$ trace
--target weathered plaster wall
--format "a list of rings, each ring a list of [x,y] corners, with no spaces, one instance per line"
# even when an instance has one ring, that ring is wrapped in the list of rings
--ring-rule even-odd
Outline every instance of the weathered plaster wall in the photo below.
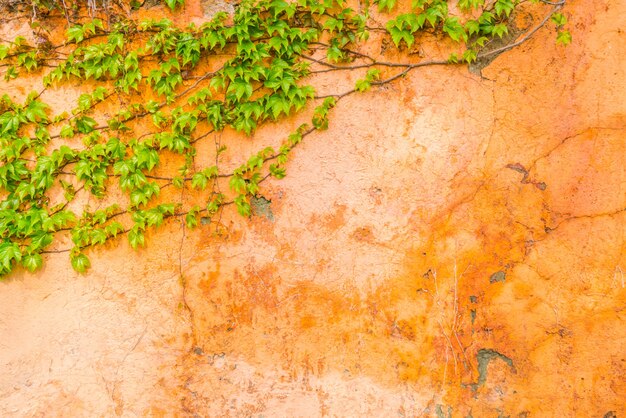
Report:
[[[271,200],[272,219],[258,215],[247,221],[226,212],[227,235],[216,237],[207,229],[186,233],[174,222],[153,236],[147,248],[132,254],[126,243],[92,254],[93,268],[87,276],[76,276],[65,255],[51,255],[39,275],[17,274],[0,285],[0,416],[392,416],[515,417],[619,417],[626,414],[626,277],[626,37],[622,23],[626,4],[619,0],[577,0],[567,6],[574,42],[566,48],[554,46],[554,37],[544,31],[519,49],[500,56],[478,76],[463,69],[433,68],[415,72],[391,86],[343,100],[334,111],[330,130],[310,137],[294,153],[287,178],[267,185],[264,195]],[[276,135],[277,127],[261,130],[254,141]],[[201,5],[190,4],[188,16],[200,20]]]

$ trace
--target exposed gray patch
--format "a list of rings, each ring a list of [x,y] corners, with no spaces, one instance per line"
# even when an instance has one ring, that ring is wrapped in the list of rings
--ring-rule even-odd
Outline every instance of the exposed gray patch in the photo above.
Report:
[[[202,0],[201,4],[203,11],[204,16],[211,19],[219,12],[225,12],[230,15],[235,13],[235,5],[229,2],[222,0]]]
[[[498,409],[497,412],[498,410],[498,418],[510,418],[510,415],[504,415],[504,412]]]
[[[504,51],[496,53],[490,53],[493,51],[511,44],[515,42],[521,34],[527,31],[531,26],[530,24],[523,28],[518,27],[515,25],[516,19],[515,13],[512,13],[507,23],[508,34],[504,34],[502,38],[495,37],[485,44],[478,52],[478,59],[468,65],[469,71],[482,77],[482,70],[497,58]]]
[[[477,366],[479,375],[477,382],[467,385],[472,388],[473,391],[475,391],[486,382],[488,373],[487,369],[490,362],[495,359],[499,359],[503,361],[515,372],[515,368],[512,359],[492,349],[480,349],[476,356],[478,365]]]
[[[263,216],[270,220],[270,221],[274,221],[274,216],[273,212],[271,208],[271,201],[262,196],[258,197],[254,196],[250,199],[250,203],[252,211],[255,216]]]
[[[447,417],[444,414],[443,410],[443,406],[438,404],[436,407],[436,412],[435,410],[437,417],[438,418],[452,418],[452,407],[448,406],[447,411]]]
[[[142,3],[140,3],[141,6],[145,8],[151,8],[157,6],[161,4],[161,1],[159,0],[146,0]]]
[[[503,282],[505,282],[506,278],[506,273],[503,271],[499,271],[497,272],[492,274],[489,279],[490,283]]]

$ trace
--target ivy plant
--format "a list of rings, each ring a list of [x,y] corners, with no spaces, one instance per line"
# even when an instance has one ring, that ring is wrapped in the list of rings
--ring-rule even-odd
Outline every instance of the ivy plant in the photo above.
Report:
[[[33,40],[20,37],[0,44],[0,67],[7,83],[21,76],[41,80],[45,89],[20,100],[4,95],[0,99],[0,277],[21,267],[33,272],[42,267],[45,253],[68,252],[73,269],[82,273],[90,267],[89,250],[125,236],[132,248],[146,246],[146,232],[177,218],[190,230],[208,222],[218,224],[221,212],[232,205],[243,218],[251,216],[251,198],[261,194],[264,181],[285,177],[290,154],[306,137],[329,126],[331,111],[343,97],[396,81],[409,72],[428,65],[463,65],[480,58],[487,45],[504,37],[513,23],[516,13],[543,14],[540,25],[528,30],[528,37],[543,26],[554,25],[560,45],[572,42],[563,12],[564,2],[533,2],[532,10],[520,9],[518,0],[460,0],[454,13],[445,0],[413,0],[410,4],[393,0],[354,1],[334,0],[242,0],[232,16],[221,12],[202,25],[176,26],[168,16],[184,9],[183,0],[166,0],[161,19],[136,20],[126,13],[111,17],[111,9],[95,10],[104,15],[88,18],[86,13],[71,13],[81,8],[80,2],[59,4],[52,0],[33,4],[42,24],[33,26]],[[311,122],[300,125],[276,147],[267,146],[252,155],[230,157],[241,162],[235,169],[224,170],[222,160],[229,146],[218,141],[219,133],[228,128],[250,138],[261,125],[275,123],[304,111]],[[344,71],[360,74],[352,89],[319,96],[314,87],[316,74]],[[82,92],[67,111],[52,108],[43,99],[49,91],[83,83],[94,87]],[[66,18],[65,41],[57,45],[39,41],[45,20],[56,13]],[[418,60],[409,51],[425,36],[437,40],[448,55]],[[215,162],[205,167],[195,164],[201,142],[215,139]],[[374,56],[364,53],[371,32],[380,34],[381,54]],[[162,191],[166,187],[178,188],[192,198],[165,202]],[[396,62],[385,59],[382,45],[389,42],[398,50]],[[159,171],[166,161],[180,161],[180,166],[166,176]],[[86,194],[102,202],[97,211],[84,204]],[[521,44],[517,42],[497,49],[501,52]],[[111,204],[111,196],[118,196],[118,202]]]

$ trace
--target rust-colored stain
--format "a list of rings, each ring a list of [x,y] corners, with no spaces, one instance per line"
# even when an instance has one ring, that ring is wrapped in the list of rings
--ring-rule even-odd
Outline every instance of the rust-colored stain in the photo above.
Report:
[[[131,255],[126,243],[92,254],[93,268],[88,276],[76,277],[64,256],[52,256],[39,276],[22,275],[0,284],[0,416],[35,416],[414,417],[620,417],[626,415],[626,140],[626,42],[622,24],[625,2],[580,0],[566,6],[574,41],[567,49],[556,45],[548,28],[518,51],[506,53],[482,70],[482,78],[461,68],[429,69],[414,73],[388,87],[345,99],[333,112],[330,130],[308,137],[291,158],[287,178],[264,185],[263,194],[270,203],[272,216],[255,216],[246,221],[227,211],[219,224],[184,232],[176,222],[151,236],[149,247]],[[244,154],[283,131],[278,125],[262,129],[252,140],[233,146]],[[210,3],[187,1],[189,13],[175,18],[200,22]],[[26,85],[8,84],[8,94],[26,94]],[[318,80],[322,86],[353,82],[339,78]],[[58,100],[63,104],[72,93],[63,91]]]

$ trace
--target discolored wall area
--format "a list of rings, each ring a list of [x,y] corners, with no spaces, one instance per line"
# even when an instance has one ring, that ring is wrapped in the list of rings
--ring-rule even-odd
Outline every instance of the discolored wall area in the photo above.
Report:
[[[90,254],[93,266],[86,276],[76,275],[64,254],[50,255],[43,270],[34,275],[19,272],[0,284],[0,416],[284,416],[619,417],[626,414],[626,276],[626,38],[621,23],[626,6],[617,0],[567,2],[573,43],[565,48],[554,45],[554,34],[545,28],[520,48],[501,55],[478,75],[463,68],[428,68],[415,71],[392,85],[343,99],[332,114],[330,130],[309,136],[292,154],[286,179],[265,184],[250,221],[226,210],[222,222],[227,228],[219,237],[208,227],[189,232],[174,221],[151,236],[147,248],[133,252],[124,241]],[[281,125],[270,126],[234,146],[247,150],[298,125],[295,117]],[[318,80],[319,91],[353,84],[351,75]],[[188,1],[186,19],[200,21],[208,5]],[[19,95],[31,87],[13,83],[7,93]]]

